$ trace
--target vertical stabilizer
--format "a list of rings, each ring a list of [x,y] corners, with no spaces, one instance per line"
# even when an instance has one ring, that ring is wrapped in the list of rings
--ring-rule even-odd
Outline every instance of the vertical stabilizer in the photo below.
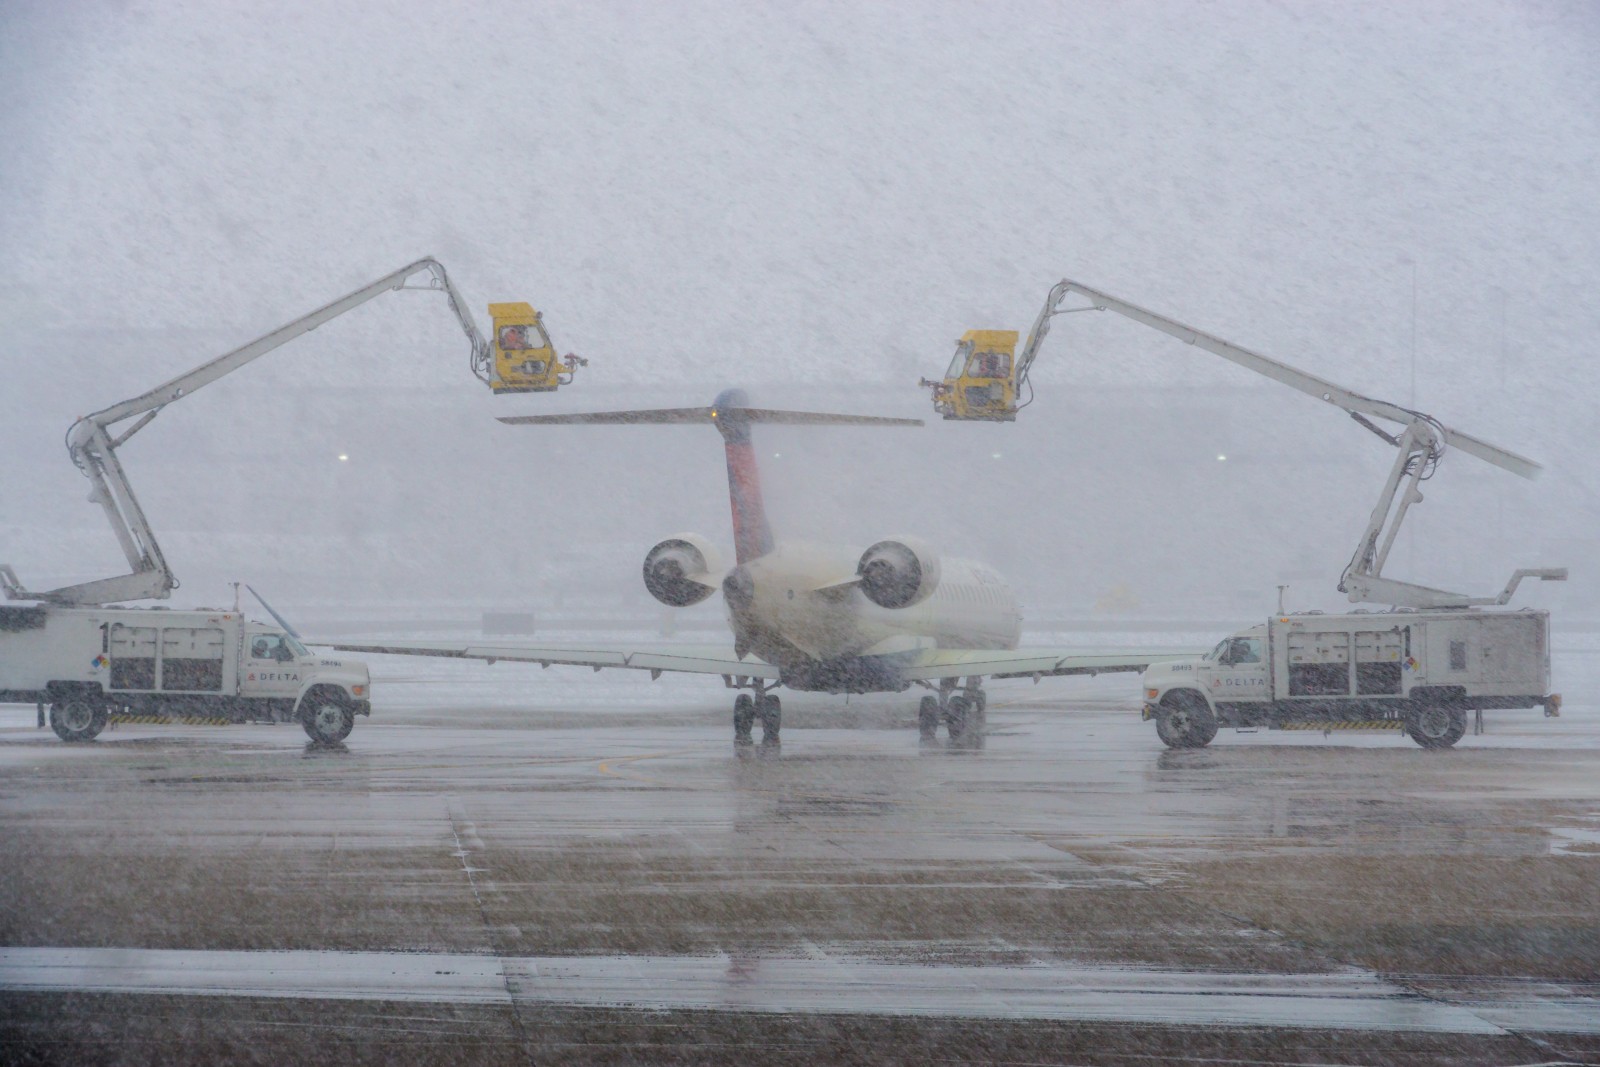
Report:
[[[725,442],[725,446],[736,560],[739,565],[769,554],[775,545],[762,498],[758,467],[751,438],[750,420],[743,415],[748,406],[748,398],[742,390],[730,389],[719,395],[712,405],[711,416]]]

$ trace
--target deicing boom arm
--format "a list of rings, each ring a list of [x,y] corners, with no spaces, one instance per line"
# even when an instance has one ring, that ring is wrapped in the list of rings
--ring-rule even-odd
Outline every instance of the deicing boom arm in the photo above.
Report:
[[[1340,579],[1339,588],[1353,602],[1373,602],[1420,608],[1439,608],[1508,603],[1523,577],[1565,581],[1566,568],[1518,569],[1499,596],[1478,598],[1381,577],[1381,572],[1409,507],[1423,499],[1418,485],[1432,474],[1448,445],[1528,479],[1537,477],[1542,467],[1529,459],[1446,426],[1421,412],[1359,394],[1250,350],[1066,278],[1053,287],[1017,362],[1017,385],[1020,390],[1054,315],[1087,310],[1110,310],[1345,410],[1351,417],[1398,449],[1398,455],[1355,553]],[[1089,306],[1064,308],[1059,305],[1072,292],[1089,301]],[[1399,424],[1399,432],[1390,434],[1372,422],[1373,417]]]
[[[1406,427],[1425,416],[1399,405],[1367,397],[1190,326],[1066,278],[1053,288],[1018,361],[1018,381],[1025,377],[1053,315],[1092,308],[1060,308],[1060,303],[1071,292],[1086,298],[1094,310],[1110,310],[1345,410],[1350,414],[1384,419]],[[1443,443],[1526,478],[1537,477],[1542,467],[1533,461],[1468,434],[1434,423],[1443,436]]]
[[[62,604],[103,604],[150,598],[165,599],[178,583],[165,560],[154,535],[117,458],[115,451],[170,403],[183,398],[277,348],[385,292],[405,288],[441,289],[470,343],[472,372],[487,383],[494,373],[492,352],[441,264],[431,257],[416,261],[236,349],[203,364],[147,392],[79,419],[68,431],[67,446],[72,460],[94,485],[89,498],[104,509],[132,570],[129,574],[37,593],[24,590],[9,567],[0,567],[0,583],[8,598],[38,600]],[[113,426],[137,416],[137,420],[117,437],[112,436]],[[427,272],[426,285],[407,285],[414,276]]]
[[[491,360],[489,345],[475,324],[442,265],[431,257],[418,260],[236,349],[207,362],[147,392],[84,417],[80,423],[90,421],[107,428],[135,415],[157,412],[167,404],[221,378],[294,339],[388,291],[409,288],[442,290],[471,344],[473,372],[485,380]],[[428,284],[419,286],[405,284],[414,276],[425,271],[429,274]],[[113,443],[119,445],[145,424],[146,418]]]

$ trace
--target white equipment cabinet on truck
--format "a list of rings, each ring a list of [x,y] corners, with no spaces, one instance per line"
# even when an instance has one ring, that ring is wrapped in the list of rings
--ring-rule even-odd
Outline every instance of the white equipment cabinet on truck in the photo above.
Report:
[[[1467,710],[1544,707],[1546,716],[1559,714],[1560,695],[1550,694],[1549,616],[1547,611],[1398,611],[1375,613],[1281,615],[1224,639],[1202,659],[1154,664],[1143,675],[1144,719],[1154,719],[1161,739],[1173,748],[1204,747],[1220,728],[1401,728],[1423,748],[1451,747],[1465,734]]]
[[[370,675],[364,663],[312,655],[289,632],[249,620],[237,611],[0,605],[0,701],[48,704],[51,727],[65,741],[88,741],[100,733],[113,713],[222,717],[237,721],[299,721],[313,741],[335,743],[349,735],[356,715],[370,715]]]

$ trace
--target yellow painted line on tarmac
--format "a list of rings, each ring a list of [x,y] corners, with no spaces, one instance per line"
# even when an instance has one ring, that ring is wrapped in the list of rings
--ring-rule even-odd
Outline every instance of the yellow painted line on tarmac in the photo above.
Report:
[[[601,761],[597,766],[598,773],[616,777],[630,777],[613,769],[613,763],[632,763],[644,760],[679,754],[679,752],[655,752],[622,757],[615,757]]]
[[[225,718],[209,717],[192,717],[157,715],[135,715],[113,714],[107,718],[107,725],[205,725],[212,726],[243,725],[244,723]]]

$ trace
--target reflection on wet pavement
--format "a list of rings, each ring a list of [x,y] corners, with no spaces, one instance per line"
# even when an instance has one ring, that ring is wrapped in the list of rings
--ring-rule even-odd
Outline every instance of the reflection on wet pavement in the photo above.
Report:
[[[871,1012],[1212,1027],[1349,1028],[1393,1035],[1436,1027],[1464,1042],[1563,1032],[1559,1048],[1579,1049],[1600,973],[1600,731],[1589,708],[1570,708],[1559,721],[1505,712],[1451,753],[1423,752],[1395,735],[1225,734],[1206,751],[1168,752],[1126,699],[1121,679],[1054,688],[995,684],[987,736],[970,750],[918,745],[910,703],[854,701],[844,713],[820,698],[787,698],[784,744],[736,749],[719,714],[669,704],[592,714],[511,702],[461,713],[416,699],[376,714],[339,747],[309,746],[294,727],[119,727],[92,745],[66,746],[33,729],[32,708],[0,708],[0,901],[0,946],[48,954],[5,957],[0,983],[28,1004],[19,975],[59,966],[64,949],[186,950],[184,969],[236,952],[296,950],[305,968],[268,996],[331,997],[338,953],[373,952],[403,968],[450,955],[496,971],[513,1015],[533,1004],[649,1005],[666,1012],[726,1009],[729,976],[747,978],[748,1009],[769,1014]],[[121,987],[78,970],[84,989]],[[245,996],[247,989],[223,982],[209,993]],[[549,977],[570,959],[571,979]]]

